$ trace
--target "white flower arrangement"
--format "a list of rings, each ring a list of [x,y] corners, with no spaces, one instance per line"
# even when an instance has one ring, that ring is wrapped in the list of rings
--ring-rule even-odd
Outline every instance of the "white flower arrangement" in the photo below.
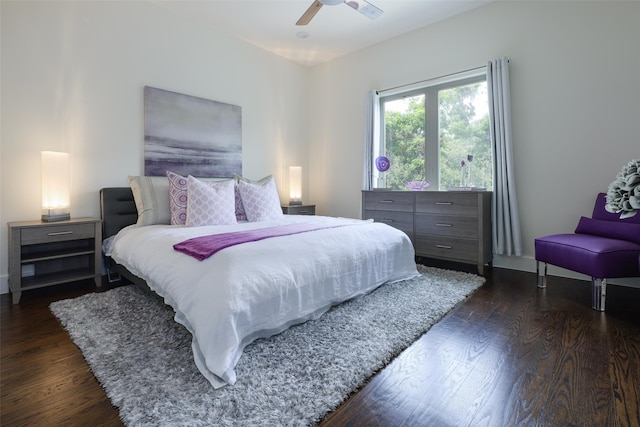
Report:
[[[640,208],[640,159],[636,159],[631,161],[625,166],[621,170],[617,175],[615,180],[609,185],[606,197],[606,201],[605,210],[611,213],[620,213],[620,219],[629,218],[635,216]]]

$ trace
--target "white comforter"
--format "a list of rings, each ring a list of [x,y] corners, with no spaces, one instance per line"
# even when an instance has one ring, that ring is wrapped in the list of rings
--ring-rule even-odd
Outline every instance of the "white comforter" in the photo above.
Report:
[[[239,223],[235,225],[194,227],[158,225],[124,228],[114,239],[106,254],[144,280],[175,310],[175,320],[185,326],[193,335],[192,348],[197,367],[215,388],[236,382],[235,368],[244,347],[255,339],[279,333],[294,324],[318,317],[333,305],[372,290],[385,282],[402,280],[417,275],[413,247],[407,235],[385,224],[366,221],[315,216],[291,216],[279,220],[256,223]],[[303,222],[335,224],[354,223],[347,226],[267,239],[227,248],[202,261],[173,250],[173,244],[198,236]]]

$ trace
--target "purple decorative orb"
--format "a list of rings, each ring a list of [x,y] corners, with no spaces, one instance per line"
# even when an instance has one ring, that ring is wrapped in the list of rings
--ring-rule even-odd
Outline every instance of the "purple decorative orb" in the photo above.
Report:
[[[381,172],[385,172],[389,169],[390,165],[390,162],[388,158],[384,156],[380,156],[375,159],[375,163],[377,170]]]

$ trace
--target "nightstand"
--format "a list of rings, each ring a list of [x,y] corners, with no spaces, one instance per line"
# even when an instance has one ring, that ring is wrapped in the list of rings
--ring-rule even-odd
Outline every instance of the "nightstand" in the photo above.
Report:
[[[315,215],[315,205],[281,205],[284,214],[297,215]]]
[[[19,302],[22,291],[86,279],[94,279],[96,286],[101,286],[101,246],[102,240],[101,219],[87,217],[55,222],[25,221],[8,223],[9,237],[9,285],[12,295],[13,305]]]

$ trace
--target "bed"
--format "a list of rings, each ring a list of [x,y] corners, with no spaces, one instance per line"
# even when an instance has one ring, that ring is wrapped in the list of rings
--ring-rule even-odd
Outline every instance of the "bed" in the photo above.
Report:
[[[386,224],[360,220],[319,216],[286,215],[263,221],[239,221],[235,224],[194,226],[159,224],[140,225],[140,209],[130,187],[102,188],[100,195],[105,254],[108,268],[136,283],[143,284],[162,297],[174,310],[176,321],[186,327],[192,335],[192,351],[197,368],[215,388],[234,384],[236,380],[235,368],[245,346],[256,339],[272,336],[294,325],[320,316],[336,304],[371,291],[384,283],[403,280],[417,275],[413,246],[406,234]],[[289,230],[293,227],[304,230],[229,246],[201,260],[177,250],[180,245],[195,240],[219,241],[222,236],[235,236],[241,234],[269,233],[273,230]]]

